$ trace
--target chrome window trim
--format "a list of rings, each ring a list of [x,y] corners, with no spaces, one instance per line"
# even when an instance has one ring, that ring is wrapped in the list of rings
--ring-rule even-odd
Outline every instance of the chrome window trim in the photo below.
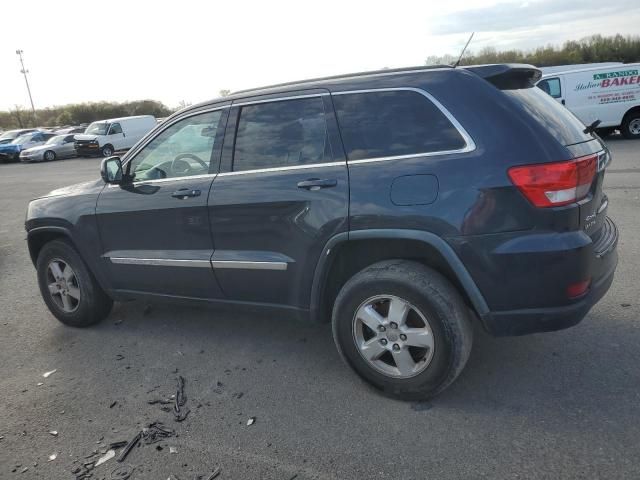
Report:
[[[178,259],[145,258],[129,257],[106,257],[114,264],[140,265],[147,266],[159,266],[182,267],[210,267],[210,260]]]
[[[161,125],[159,130],[152,136],[143,140],[143,142],[138,145],[136,145],[127,153],[127,157],[122,164],[123,172],[127,166],[139,153],[143,149],[150,143],[166,130],[180,121],[196,116],[196,115],[209,113],[220,110],[231,108],[231,104],[227,105],[221,106],[191,112],[182,116],[178,117],[171,122],[163,122]]]
[[[263,270],[272,270],[283,271],[287,270],[288,265],[286,262],[264,261],[246,261],[224,260],[212,260],[211,264],[214,269],[240,269]]]
[[[269,103],[281,101],[294,100],[299,99],[319,97],[329,96],[330,92],[322,92],[310,94],[305,94],[283,97],[277,97],[266,99],[254,100],[250,100],[244,101],[244,99],[236,100],[232,101],[231,105],[235,107],[251,105],[256,104]]]
[[[473,152],[477,148],[473,139],[455,117],[438,100],[425,90],[414,87],[389,87],[383,88],[367,89],[332,92],[332,95],[341,95],[356,94],[373,93],[389,91],[412,91],[424,96],[429,101],[434,104],[453,125],[464,140],[465,144],[463,148],[457,149],[416,153],[403,155],[380,157],[376,157],[353,160],[347,160],[347,165],[397,160],[419,157],[445,155]]]
[[[290,166],[280,167],[273,167],[261,169],[256,169],[239,171],[223,172],[218,174],[218,176],[231,176],[249,174],[283,171],[304,169],[315,168],[322,168],[336,166],[346,166],[346,162],[342,161],[332,162],[312,164],[307,164]]]
[[[219,174],[216,173],[212,174],[202,174],[189,176],[175,177],[156,179],[142,180],[130,183],[130,185],[137,186],[150,185],[158,183],[165,183],[178,181],[183,180],[202,179],[209,178],[213,179]],[[122,186],[119,184],[108,184],[107,187],[110,188],[116,188]]]

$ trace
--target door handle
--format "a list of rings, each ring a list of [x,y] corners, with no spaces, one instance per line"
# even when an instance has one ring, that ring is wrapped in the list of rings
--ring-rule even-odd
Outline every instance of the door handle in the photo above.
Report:
[[[201,192],[200,190],[189,189],[187,188],[182,188],[172,193],[172,197],[180,199],[184,199],[192,197],[196,197],[200,196]]]
[[[561,102],[562,105],[565,105],[566,104],[565,99],[562,99]]]
[[[338,184],[336,179],[316,179],[314,178],[303,181],[298,182],[297,187],[300,188],[309,190],[314,191],[324,188],[329,188],[334,187]]]

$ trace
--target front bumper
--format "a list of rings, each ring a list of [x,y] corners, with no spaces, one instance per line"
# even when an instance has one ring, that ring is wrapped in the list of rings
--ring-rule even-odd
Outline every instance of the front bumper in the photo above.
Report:
[[[19,160],[20,152],[0,152],[0,161],[17,161]]]
[[[101,150],[99,144],[79,144],[77,142],[74,146],[76,153],[80,156],[84,156],[101,155]]]

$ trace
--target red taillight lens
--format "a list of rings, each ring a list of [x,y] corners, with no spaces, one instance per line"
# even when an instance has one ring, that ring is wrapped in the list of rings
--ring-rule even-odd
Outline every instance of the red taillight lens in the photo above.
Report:
[[[566,293],[569,299],[572,299],[580,297],[585,294],[588,290],[591,282],[591,278],[583,281],[568,285]]]
[[[511,167],[508,171],[510,179],[526,197],[530,201],[537,207],[550,207],[566,205],[578,201],[587,195],[596,173],[597,165],[597,153],[567,161]]]

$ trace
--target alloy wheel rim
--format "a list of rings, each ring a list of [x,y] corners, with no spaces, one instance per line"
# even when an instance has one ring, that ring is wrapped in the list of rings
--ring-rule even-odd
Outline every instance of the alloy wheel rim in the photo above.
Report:
[[[111,149],[107,147],[108,148],[104,148],[104,156],[110,156],[112,155],[112,151]]]
[[[47,265],[47,283],[49,292],[51,297],[57,306],[63,311],[67,313],[73,313],[79,306],[81,297],[81,293],[78,281],[75,273],[69,264],[60,259],[54,259]]]
[[[51,152],[46,152],[45,156],[48,161],[49,159],[49,161],[53,160],[53,153]]]
[[[629,127],[630,132],[634,135],[640,135],[640,118],[638,118],[631,121]]]
[[[409,378],[417,375],[427,369],[433,358],[435,344],[432,330],[427,317],[416,307],[402,298],[392,295],[378,295],[365,300],[357,309],[353,319],[353,337],[358,351],[364,360],[377,371],[387,376],[395,378]]]

